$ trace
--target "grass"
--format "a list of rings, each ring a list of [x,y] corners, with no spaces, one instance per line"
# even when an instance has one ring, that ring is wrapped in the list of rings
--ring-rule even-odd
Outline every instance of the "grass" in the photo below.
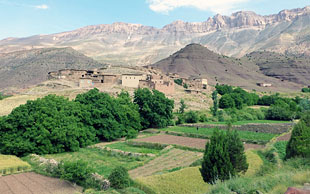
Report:
[[[140,178],[137,179],[138,182],[146,186],[151,189],[156,193],[167,194],[185,194],[192,193],[190,194],[206,193],[210,187],[210,185],[205,183],[203,180],[199,170],[199,167],[189,167],[174,172],[168,173],[161,175],[156,175]]]
[[[0,174],[11,174],[17,172],[21,172],[30,169],[31,167],[28,163],[23,161],[19,158],[15,156],[9,155],[0,155]]]
[[[145,157],[133,158],[135,157],[124,156],[117,154],[116,154],[96,148],[83,148],[76,152],[71,152],[56,154],[47,155],[43,155],[43,157],[48,158],[52,158],[58,161],[74,161],[81,160],[87,162],[96,172],[105,177],[108,177],[113,169],[118,166],[122,166],[129,170],[133,169],[139,166],[141,166],[149,160],[149,158]]]
[[[286,152],[286,147],[288,143],[288,141],[278,141],[280,142],[276,142],[273,146],[277,149],[277,153],[279,154],[280,159],[284,160],[283,159],[285,158]]]
[[[291,121],[283,121],[267,120],[254,120],[250,121],[237,121],[232,124],[235,125],[239,125],[254,124],[271,124],[286,123],[291,123]],[[228,123],[226,122],[215,122],[209,121],[211,122],[204,122],[204,124],[222,124],[226,125]]]
[[[148,148],[137,146],[130,145],[125,142],[116,142],[118,143],[109,144],[105,146],[114,149],[116,149],[128,152],[138,153],[149,154],[147,153],[155,154],[159,154],[161,150],[162,149],[156,149]]]
[[[249,165],[247,172],[243,175],[246,176],[252,176],[256,174],[259,170],[263,164],[263,160],[261,158],[256,152],[252,150],[250,150],[246,151],[246,153],[247,161]]]
[[[198,132],[197,129],[194,127],[184,127],[174,126],[176,127],[171,127],[163,129],[161,130],[166,131],[168,131],[186,133],[193,134],[204,135],[208,137],[211,137],[215,129],[216,128],[199,128]],[[256,141],[260,142],[258,141],[268,142],[277,135],[276,134],[264,133],[259,133],[247,131],[238,131],[239,135],[241,139],[246,141],[246,140],[255,142]]]

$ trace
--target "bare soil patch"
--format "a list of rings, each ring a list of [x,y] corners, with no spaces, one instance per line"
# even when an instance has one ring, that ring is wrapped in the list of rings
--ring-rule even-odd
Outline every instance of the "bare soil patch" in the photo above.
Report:
[[[74,186],[70,183],[65,181],[54,178],[44,176],[34,173],[30,172],[28,173],[18,174],[0,177],[0,193],[3,194],[73,194],[77,194],[82,192],[81,187]]]
[[[139,139],[134,140],[140,142],[149,142],[154,143],[167,144],[178,145],[188,147],[201,149],[205,149],[206,142],[209,140],[204,139],[194,138],[177,136],[169,135],[164,135],[160,134],[160,135],[153,136]],[[260,149],[265,147],[263,145],[253,144],[244,144],[245,149]]]
[[[291,137],[291,133],[287,133],[289,134],[286,134],[277,138],[277,141],[289,141]]]

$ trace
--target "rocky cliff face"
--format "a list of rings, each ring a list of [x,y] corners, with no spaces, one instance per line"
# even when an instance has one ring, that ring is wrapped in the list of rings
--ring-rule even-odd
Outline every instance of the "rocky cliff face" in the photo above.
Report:
[[[259,50],[267,50],[281,53],[290,52],[310,54],[309,46],[310,44],[310,7],[306,7],[300,9],[284,10],[274,15],[262,16],[250,11],[242,11],[234,13],[230,16],[216,15],[203,22],[192,23],[179,21],[174,22],[165,26],[161,29],[138,24],[116,23],[109,25],[101,25],[89,26],[72,31],[48,35],[39,35],[26,38],[10,38],[0,41],[0,52],[7,52],[32,49],[35,48],[58,47],[65,47],[69,46],[91,57],[104,62],[118,64],[141,65],[150,64],[166,57],[190,43],[199,43],[205,45],[213,51],[230,56],[242,56],[248,53]]]

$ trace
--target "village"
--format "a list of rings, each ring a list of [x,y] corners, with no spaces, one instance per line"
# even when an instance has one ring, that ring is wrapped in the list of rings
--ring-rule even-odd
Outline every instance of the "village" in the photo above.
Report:
[[[99,88],[107,87],[115,85],[121,85],[122,87],[135,88],[145,88],[154,89],[159,91],[167,95],[175,94],[175,80],[181,80],[182,85],[187,87],[184,87],[185,92],[193,94],[197,94],[201,93],[208,88],[208,81],[206,78],[196,77],[182,77],[176,73],[170,74],[163,74],[160,70],[153,67],[148,66],[142,67],[137,67],[131,68],[137,72],[135,73],[108,73],[107,69],[112,68],[108,66],[108,67],[100,69],[85,70],[73,69],[63,69],[58,71],[48,72],[48,80],[66,80],[74,82],[77,86],[84,89]]]

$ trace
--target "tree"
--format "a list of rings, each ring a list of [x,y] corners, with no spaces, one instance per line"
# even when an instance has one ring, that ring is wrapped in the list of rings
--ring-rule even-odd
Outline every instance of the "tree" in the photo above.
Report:
[[[111,184],[111,188],[112,187],[116,189],[122,189],[130,186],[131,179],[130,178],[127,169],[121,166],[114,168],[113,170],[108,178]]]
[[[179,85],[182,86],[183,82],[183,79],[179,78],[180,79],[175,79],[174,82]]]
[[[235,130],[232,131],[230,130],[227,131],[227,136],[228,152],[230,156],[230,161],[232,164],[237,174],[238,173],[243,172],[244,174],[247,170],[249,165],[248,164],[246,160],[246,156],[244,151],[244,147],[243,143],[240,138],[237,131]]]
[[[32,153],[43,154],[49,154],[70,151],[76,151],[81,147],[85,147],[97,141],[95,130],[83,122],[83,108],[80,104],[55,95],[48,95],[46,97],[32,101],[28,101],[27,103],[16,108],[7,116],[0,119],[0,152],[3,154],[12,154],[20,156]]]
[[[296,108],[296,104],[295,102],[293,103],[287,104],[284,100],[280,99],[276,101],[274,105],[273,103],[268,110],[266,116],[267,119],[274,120],[290,120],[294,119],[295,115]]]
[[[187,107],[183,99],[180,100],[180,104],[179,113],[182,114],[183,114],[185,110]]]
[[[299,157],[310,158],[310,112],[307,112],[295,126],[292,132],[292,135],[287,145],[286,152],[286,159],[292,158],[295,157]]]
[[[111,97],[108,93],[99,92],[99,90],[95,88],[85,93],[77,95],[75,101],[80,103],[80,104],[84,105],[84,122],[93,127],[96,131],[96,135],[102,140],[112,141],[118,138],[125,137],[131,137],[136,135],[138,131],[142,129],[140,116],[138,106],[133,103],[127,92],[122,92],[117,98]]]
[[[168,126],[170,124],[173,117],[172,113],[174,106],[174,101],[169,99],[162,93],[156,90],[151,91],[146,88],[142,88],[144,89],[137,89],[134,93],[134,103],[138,105],[141,118],[142,122],[141,122],[144,129],[149,128],[160,128]]]
[[[216,130],[212,136],[210,140],[211,141],[206,144],[202,165],[200,169],[200,171],[204,181],[211,184],[216,184],[214,183],[218,180],[222,180],[220,181],[231,179],[229,178],[235,176],[235,171],[233,166],[230,160],[230,157],[228,152],[228,148],[227,139],[225,133],[221,131],[217,130]]]
[[[226,85],[224,84],[220,85],[217,83],[215,87],[218,93],[223,96],[223,95],[232,93],[233,91],[233,90],[232,86]]]
[[[216,90],[212,93],[212,97],[213,103],[212,112],[213,116],[216,116],[217,114],[218,108],[219,104],[218,106],[218,100],[217,96],[218,92]]]
[[[219,107],[224,109],[227,108],[234,108],[235,106],[235,102],[233,98],[232,98],[230,94],[227,94],[223,95],[219,101]]]

